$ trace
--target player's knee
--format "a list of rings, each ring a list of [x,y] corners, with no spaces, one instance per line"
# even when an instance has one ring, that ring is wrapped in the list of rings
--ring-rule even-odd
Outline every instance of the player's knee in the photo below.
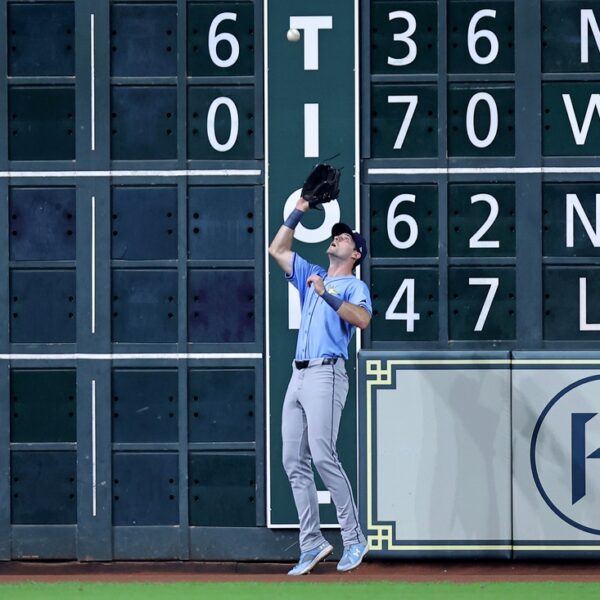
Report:
[[[288,445],[284,444],[283,448],[282,457],[282,461],[284,469],[290,480],[299,474],[301,470],[301,464],[298,458],[298,453],[297,448],[292,447],[292,445]]]
[[[317,448],[317,449],[313,454],[313,461],[316,468],[322,478],[335,468],[336,462],[335,456],[330,447],[324,445]]]

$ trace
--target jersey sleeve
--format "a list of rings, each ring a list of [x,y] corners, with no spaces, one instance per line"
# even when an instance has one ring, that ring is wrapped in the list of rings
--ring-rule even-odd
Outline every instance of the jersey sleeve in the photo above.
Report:
[[[310,263],[297,253],[294,253],[294,256],[292,266],[292,273],[285,275],[286,279],[299,291],[301,303],[303,303],[305,294],[307,288],[306,281],[310,275],[315,274],[324,277],[325,273],[322,267]]]
[[[349,287],[347,296],[345,300],[353,304],[363,307],[372,315],[372,305],[369,290],[366,284],[360,280],[356,280],[353,285]]]

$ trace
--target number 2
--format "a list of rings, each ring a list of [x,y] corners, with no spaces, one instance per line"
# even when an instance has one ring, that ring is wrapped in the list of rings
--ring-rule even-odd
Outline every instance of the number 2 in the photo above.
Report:
[[[481,227],[472,235],[469,241],[469,248],[499,248],[500,244],[498,240],[481,241],[481,239],[487,232],[494,223],[499,213],[498,202],[496,198],[488,194],[483,193],[481,194],[477,194],[471,197],[471,204],[483,201],[489,205],[490,211],[488,217]]]

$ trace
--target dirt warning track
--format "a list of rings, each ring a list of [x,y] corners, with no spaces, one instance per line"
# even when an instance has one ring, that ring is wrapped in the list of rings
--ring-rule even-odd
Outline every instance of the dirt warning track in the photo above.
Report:
[[[551,581],[574,582],[600,582],[600,569],[596,562],[517,562],[469,561],[367,561],[354,572],[343,574],[337,573],[335,560],[318,565],[310,575],[292,579],[285,574],[291,565],[280,563],[217,563],[195,562],[121,562],[99,563],[59,562],[29,562],[13,561],[0,564],[0,583],[11,583],[27,581],[52,582],[72,581],[115,582],[238,582],[246,581],[273,582],[291,581],[342,582],[393,581],[418,582],[530,582]]]

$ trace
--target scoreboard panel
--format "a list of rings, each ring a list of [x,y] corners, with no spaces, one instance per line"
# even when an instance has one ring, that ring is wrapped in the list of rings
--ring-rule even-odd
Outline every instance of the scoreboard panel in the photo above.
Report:
[[[328,159],[342,167],[342,199],[310,214],[297,230],[297,248],[311,261],[322,263],[331,225],[340,219],[355,225],[368,237],[370,256],[360,273],[371,287],[375,319],[362,336],[362,347],[372,350],[595,350],[600,334],[599,283],[600,249],[600,9],[582,0],[358,0],[350,4],[327,0],[105,0],[11,0],[0,5],[3,42],[0,49],[0,195],[6,201],[0,219],[0,473],[0,557],[82,558],[236,559],[251,546],[270,558],[294,558],[295,514],[288,483],[280,462],[280,411],[297,329],[297,304],[279,270],[270,275],[264,248],[293,204],[303,177],[315,162]],[[351,480],[355,481],[355,404],[347,403],[338,448]],[[334,505],[318,480],[322,525],[336,527]],[[284,32],[292,25],[302,30],[301,43],[288,43]],[[52,490],[41,502],[40,484]],[[274,538],[265,526],[282,528]],[[239,537],[244,544],[218,544]]]
[[[365,336],[367,347],[375,349],[404,348],[415,342],[419,348],[549,348],[570,342],[583,349],[596,338],[600,326],[595,311],[595,273],[600,245],[600,171],[591,160],[600,154],[600,90],[596,81],[600,64],[600,13],[583,2],[554,0],[532,2],[457,0],[390,2],[371,0],[363,28],[363,49],[370,52],[362,78],[363,122],[364,195],[363,228],[368,229],[371,259],[365,270],[373,291],[376,318]]]
[[[454,74],[491,73],[514,73],[515,56],[514,43],[514,18],[515,2],[511,0],[496,0],[492,2],[476,2],[468,0],[449,1],[447,6],[448,24],[447,32],[448,38],[447,66],[448,72]]]
[[[437,155],[437,94],[435,85],[385,85],[372,85],[371,112],[371,139],[373,155],[383,157],[432,157]],[[412,129],[418,133],[407,138],[407,131],[413,122]]]
[[[265,526],[263,301],[264,257],[263,2],[226,0],[64,1],[24,2],[11,0],[0,7],[0,131],[0,192],[6,209],[0,212],[0,306],[0,367],[0,484],[5,493],[0,504],[0,559],[23,557],[96,559],[129,558],[184,559],[210,556],[210,541],[224,528]]]
[[[369,228],[372,241],[370,249],[371,255],[386,258],[392,258],[396,256],[438,257],[438,198],[437,185],[417,185],[378,186],[372,189],[370,200],[370,219]]]
[[[598,17],[597,10],[589,3],[583,0],[541,0],[541,35],[542,57],[542,72],[547,73],[576,74],[591,73],[600,71],[600,56],[597,51],[597,31]]]
[[[478,157],[482,156],[497,157],[511,157],[515,154],[514,133],[514,85],[498,84],[489,85],[459,84],[449,84],[448,95],[448,155],[452,157]]]
[[[360,354],[359,422],[360,506],[371,549],[381,557],[498,556],[590,556],[598,554],[597,485],[590,448],[598,447],[598,424],[592,421],[597,396],[598,364],[600,271],[600,85],[600,5],[576,0],[454,0],[389,2],[370,0],[363,14],[363,63],[362,90],[363,228],[368,231],[371,257],[364,270],[373,294],[374,318],[363,339],[367,351]],[[426,464],[428,451],[437,459],[460,456],[461,436],[447,440],[454,416],[475,389],[474,399],[467,412],[482,419],[471,427],[459,419],[473,445],[458,462],[461,468]],[[464,468],[472,456],[482,461],[482,476],[473,478],[477,468]],[[486,444],[498,433],[498,439],[486,458]],[[497,395],[486,385],[497,377]],[[467,518],[456,521],[465,501]],[[468,492],[477,479],[477,493]],[[492,410],[483,408],[494,397]],[[578,424],[588,418],[589,428]]]
[[[406,73],[435,73],[437,69],[438,54],[437,50],[438,32],[437,1],[409,2],[371,2],[371,25],[370,34],[371,72],[375,74],[393,74],[397,72],[397,67],[402,67]],[[407,44],[407,51],[404,56],[389,55],[389,39]]]

